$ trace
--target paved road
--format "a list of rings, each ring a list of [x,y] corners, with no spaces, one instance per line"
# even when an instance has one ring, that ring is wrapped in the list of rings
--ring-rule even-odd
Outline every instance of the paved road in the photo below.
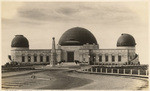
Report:
[[[52,70],[38,70],[19,72],[14,72],[10,74],[9,72],[7,73],[3,73],[2,76],[2,88],[5,89],[69,89],[80,90],[84,90],[88,89],[92,90],[96,89],[97,90],[114,90],[119,89],[130,90],[143,89],[147,88],[148,82],[148,80],[146,79],[139,79],[132,77],[132,78],[117,76],[98,75],[92,74],[87,74],[79,73],[72,71],[70,71],[66,69],[62,70],[58,69],[54,69]],[[33,74],[33,72],[36,77],[35,79],[31,78],[32,73]]]

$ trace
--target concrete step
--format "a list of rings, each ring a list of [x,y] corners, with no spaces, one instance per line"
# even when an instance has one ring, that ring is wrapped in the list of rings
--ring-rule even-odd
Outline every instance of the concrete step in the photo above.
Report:
[[[66,62],[59,64],[62,66],[71,66],[80,65],[75,63],[75,62]]]

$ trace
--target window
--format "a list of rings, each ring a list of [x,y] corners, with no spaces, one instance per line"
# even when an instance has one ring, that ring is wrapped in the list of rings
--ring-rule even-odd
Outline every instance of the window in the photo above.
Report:
[[[119,63],[121,60],[121,56],[119,54],[118,59]]]
[[[112,56],[112,62],[116,61],[115,60],[115,56]]]
[[[25,56],[22,56],[22,62],[25,62]]]
[[[100,54],[99,58],[99,62],[102,62],[102,56]]]
[[[28,56],[28,62],[31,62],[31,56]]]
[[[108,62],[108,55],[105,56],[105,61]]]
[[[43,62],[43,56],[40,56],[40,62]]]
[[[34,62],[37,62],[37,56],[35,54],[34,58]]]
[[[49,56],[46,56],[46,62],[49,62]]]

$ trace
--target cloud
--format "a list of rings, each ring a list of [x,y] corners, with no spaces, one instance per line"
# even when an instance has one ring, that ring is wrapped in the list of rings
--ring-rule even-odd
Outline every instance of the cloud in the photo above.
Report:
[[[136,20],[137,16],[126,7],[118,4],[120,6],[118,6],[113,3],[26,3],[23,8],[18,9],[18,15],[21,17],[32,20],[44,21],[59,22],[69,21],[71,22],[75,21],[86,22],[94,22],[99,23],[104,22],[108,23],[124,21]]]
[[[79,9],[71,8],[65,7],[63,7],[56,10],[56,12],[57,12],[64,15],[69,16],[77,13],[80,12]]]
[[[18,3],[12,2],[2,2],[2,8],[1,6],[2,10],[2,18],[9,19],[11,19],[15,17],[17,13],[17,9],[21,7],[22,7],[23,3],[19,2]]]
[[[39,2],[28,2],[21,4],[22,6],[14,10],[18,12],[15,15],[15,17],[11,18],[10,21],[19,23],[35,25],[37,24],[38,25],[53,22],[57,23],[61,22],[61,23],[65,22],[67,23],[82,24],[80,23],[85,24],[83,23],[90,24],[95,24],[111,26],[116,25],[135,24],[136,26],[139,22],[139,20],[136,13],[135,13],[128,8],[126,4],[122,3],[115,3],[93,2],[83,2],[85,3],[79,2],[68,3],[62,2]],[[17,5],[19,5],[18,2]],[[8,3],[7,5],[9,5]]]

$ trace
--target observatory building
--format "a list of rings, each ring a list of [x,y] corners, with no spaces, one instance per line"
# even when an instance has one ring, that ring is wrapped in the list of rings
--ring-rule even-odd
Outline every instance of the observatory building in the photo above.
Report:
[[[135,52],[135,44],[136,46],[135,40],[132,35],[128,34],[121,34],[116,44],[117,48],[113,49],[100,49],[96,39],[92,33],[88,30],[84,28],[79,27],[75,27],[66,31],[61,37],[55,49],[55,40],[53,37],[53,43],[52,41],[53,47],[52,49],[30,49],[29,46],[29,42],[27,38],[22,35],[15,35],[14,39],[12,40],[11,47],[11,53],[10,57],[11,61],[13,61],[17,62],[21,64],[51,64],[56,63],[61,61],[70,62],[78,61],[82,63],[86,63],[91,64],[97,63],[103,65],[115,65],[120,64],[118,65],[138,64],[140,63],[138,57],[138,56]],[[55,62],[53,62],[53,60],[55,57]]]

